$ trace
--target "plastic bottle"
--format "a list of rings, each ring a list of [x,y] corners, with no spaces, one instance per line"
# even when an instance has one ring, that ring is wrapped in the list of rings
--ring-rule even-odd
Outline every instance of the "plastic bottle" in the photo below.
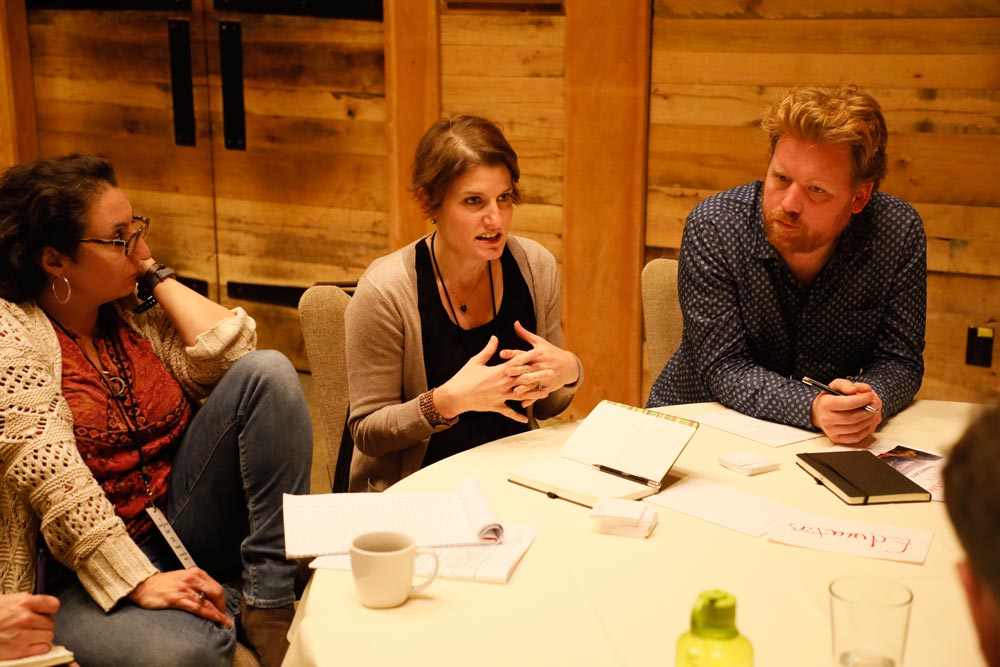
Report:
[[[695,601],[691,615],[691,629],[680,636],[677,642],[675,667],[753,667],[753,649],[749,640],[738,632],[735,622],[736,600],[734,596],[722,590],[709,590],[701,593]]]

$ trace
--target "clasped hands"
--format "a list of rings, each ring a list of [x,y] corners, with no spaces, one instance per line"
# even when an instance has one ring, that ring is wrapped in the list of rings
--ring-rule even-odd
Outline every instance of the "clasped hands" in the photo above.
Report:
[[[514,329],[516,334],[532,346],[529,350],[500,350],[499,354],[503,362],[493,366],[486,365],[497,352],[500,341],[493,335],[483,350],[476,354],[450,379],[434,391],[435,408],[447,419],[468,411],[496,412],[522,423],[527,423],[527,417],[515,411],[505,403],[510,400],[521,400],[521,407],[526,407],[564,386],[576,382],[579,376],[579,369],[574,355],[550,343],[542,337],[528,331],[519,322],[515,322]]]
[[[869,384],[855,383],[845,379],[839,378],[832,381],[829,387],[846,395],[838,396],[822,391],[813,400],[811,408],[812,423],[823,431],[833,443],[845,445],[861,444],[865,439],[872,435],[882,419],[882,400]],[[876,412],[870,412],[864,409],[868,404],[876,408]]]

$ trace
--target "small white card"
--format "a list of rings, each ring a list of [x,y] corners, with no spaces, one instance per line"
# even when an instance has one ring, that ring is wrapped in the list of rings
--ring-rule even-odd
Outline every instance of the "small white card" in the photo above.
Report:
[[[719,462],[722,466],[739,473],[750,476],[779,469],[780,465],[778,462],[750,451],[741,451],[732,453],[720,457]]]
[[[632,537],[648,537],[657,523],[658,517],[655,509],[640,501],[615,498],[598,498],[591,513],[592,525],[595,531],[608,534]]]

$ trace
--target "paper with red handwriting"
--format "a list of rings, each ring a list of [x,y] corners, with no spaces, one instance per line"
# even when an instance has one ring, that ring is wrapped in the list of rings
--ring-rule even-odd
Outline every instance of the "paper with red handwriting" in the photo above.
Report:
[[[908,562],[924,563],[933,535],[932,531],[913,529],[819,516],[806,513],[797,513],[785,517],[771,525],[768,531],[769,539],[776,542],[818,550],[845,554]]]

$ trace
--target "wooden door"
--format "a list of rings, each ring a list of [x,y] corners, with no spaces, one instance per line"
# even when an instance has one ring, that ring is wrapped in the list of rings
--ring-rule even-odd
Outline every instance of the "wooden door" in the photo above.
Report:
[[[230,10],[241,3],[230,0],[225,11],[213,7],[205,12],[212,118],[212,139],[221,302],[242,305],[258,320],[260,346],[281,349],[300,368],[307,368],[295,307],[302,289],[317,281],[356,280],[374,258],[387,252],[387,148],[382,21],[253,13]]]
[[[80,150],[110,158],[137,212],[153,218],[149,239],[155,258],[169,264],[214,299],[228,306],[242,305],[258,321],[259,347],[282,349],[299,369],[307,369],[295,307],[300,293],[315,281],[356,280],[371,261],[388,250],[386,223],[387,153],[382,21],[327,17],[346,10],[319,2],[296,2],[293,11],[314,11],[312,16],[277,15],[290,3],[230,0],[89,0],[33,0],[27,4],[41,155],[59,155]],[[360,0],[358,16],[371,16],[380,3]],[[106,9],[126,5],[143,9]]]
[[[205,71],[203,24],[198,0],[185,2],[151,0],[141,3],[143,10],[65,9],[122,5],[114,2],[28,2],[29,40],[36,100],[39,152],[42,157],[89,151],[107,157],[115,166],[121,187],[128,194],[136,212],[152,218],[148,240],[156,259],[172,266],[211,298],[218,297],[215,241],[214,202],[207,83]]]

